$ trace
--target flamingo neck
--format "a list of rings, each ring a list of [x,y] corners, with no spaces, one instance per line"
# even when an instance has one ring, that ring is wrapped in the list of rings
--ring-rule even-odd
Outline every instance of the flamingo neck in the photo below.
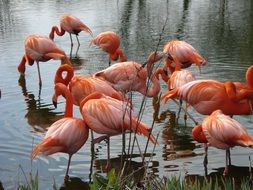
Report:
[[[202,143],[206,143],[208,142],[205,135],[204,134],[202,129],[202,125],[199,125],[195,126],[192,130],[192,135],[194,139],[198,142]]]
[[[246,76],[246,80],[250,87],[253,89],[253,66],[251,66],[247,69]]]
[[[68,89],[67,90],[67,86],[64,90],[62,95],[64,96],[66,100],[65,111],[64,117],[73,117],[73,100],[74,102],[72,95]]]
[[[57,101],[58,96],[62,96],[65,97],[66,101],[65,108],[65,112],[64,117],[73,117],[73,97],[66,85],[62,84],[63,83],[59,83],[55,84],[54,90],[55,92],[52,98],[54,102],[58,102]]]
[[[49,35],[49,38],[53,40],[54,38],[54,32],[59,36],[63,36],[65,34],[65,30],[61,28],[61,31],[59,30],[57,26],[53,26]]]
[[[72,67],[66,64],[64,64],[60,66],[56,72],[56,73],[54,81],[55,85],[57,83],[62,83],[66,85],[67,86],[73,77],[74,75],[74,71]],[[66,72],[67,73],[65,77],[63,77],[63,72]]]
[[[80,112],[82,112],[82,108],[86,102],[92,99],[98,99],[104,96],[103,95],[103,94],[99,92],[95,92],[87,96],[80,102],[80,107],[79,105],[80,109]]]
[[[116,51],[117,55],[118,54],[120,61],[120,62],[124,62],[128,60],[127,59],[125,55],[121,49],[119,47]]]
[[[145,95],[149,97],[153,97],[157,95],[160,91],[160,84],[158,79],[159,77],[159,72],[156,71],[152,76],[151,78],[152,84],[152,86],[148,89],[146,93],[144,93]]]
[[[25,72],[25,68],[26,58],[24,54],[22,58],[22,59],[18,66],[18,71],[22,74],[26,73]]]

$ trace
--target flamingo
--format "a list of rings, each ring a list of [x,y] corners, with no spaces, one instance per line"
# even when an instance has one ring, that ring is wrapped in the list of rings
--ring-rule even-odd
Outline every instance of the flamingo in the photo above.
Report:
[[[95,77],[89,76],[77,76],[79,75],[74,76],[74,72],[73,68],[69,65],[65,64],[63,64],[56,71],[54,83],[62,83],[69,87],[69,89],[74,99],[74,104],[78,106],[79,106],[80,102],[83,98],[96,91],[100,92],[104,94],[120,100],[127,100],[127,99],[122,93],[117,91],[112,87],[105,81],[101,79]],[[67,73],[65,77],[63,77],[63,72]]]
[[[251,114],[252,110],[253,92],[253,77],[252,79],[253,71],[253,65],[247,69],[246,75],[246,79],[247,83],[233,82],[229,81],[225,82],[221,82],[214,80],[198,80],[190,82],[182,86],[177,88],[170,91],[165,92],[160,98],[166,102],[169,98],[181,98],[194,107],[195,110],[201,114],[206,115],[210,115],[214,110],[220,109],[224,114],[229,115],[247,115]]]
[[[171,75],[169,78],[168,82],[167,80],[168,88],[170,90],[172,90],[176,88],[180,87],[187,83],[195,80],[195,77],[192,72],[186,69],[182,70],[175,70]],[[182,98],[179,99],[180,103],[178,114],[178,116],[177,120],[179,119],[179,115],[182,107]],[[186,109],[187,107],[187,102],[186,104]],[[186,120],[186,116],[185,114],[185,118]]]
[[[55,33],[59,36],[63,36],[67,30],[68,34],[69,32],[71,43],[71,47],[73,47],[72,34],[75,34],[78,44],[78,48],[80,45],[80,43],[78,38],[78,34],[82,31],[87,32],[92,36],[92,32],[89,27],[84,24],[81,20],[74,16],[69,14],[64,14],[64,15],[60,17],[60,30],[57,26],[53,26],[49,35],[50,39],[54,40],[54,33]]]
[[[107,32],[103,32],[96,36],[90,43],[100,47],[102,50],[109,54],[109,67],[111,63],[111,60],[116,61],[117,61],[119,57],[121,63],[127,61],[127,59],[124,53],[120,47],[120,38],[117,33],[110,31],[105,31]]]
[[[146,84],[149,76],[151,75],[151,71],[152,65],[155,61],[160,59],[165,54],[157,54],[156,57],[157,57],[155,60],[153,56],[149,56],[148,63],[146,67],[144,67],[140,64],[132,61],[123,62],[119,64],[115,64],[101,71],[95,73],[93,76],[101,78],[107,81],[117,90],[125,92],[133,91],[137,91],[144,95],[148,96],[149,97],[153,97],[157,95],[159,93],[160,89],[159,76],[161,75],[163,80],[166,81],[169,79],[162,68],[158,68],[155,72],[151,77],[152,86],[148,89],[147,88],[147,84]]]
[[[156,143],[155,137],[150,133],[150,129],[147,125],[142,122],[140,122],[133,112],[128,102],[118,100],[110,97],[98,92],[94,92],[82,100],[80,104],[80,111],[82,115],[84,120],[90,128],[97,133],[106,135],[99,137],[93,141],[94,144],[99,142],[107,138],[108,147],[107,152],[107,164],[106,168],[108,168],[110,164],[109,159],[110,159],[109,138],[111,136],[118,135],[122,133],[126,130],[128,130],[142,134],[147,137],[154,143]]]
[[[226,157],[225,168],[223,174],[225,175],[229,174],[228,173],[229,148],[236,146],[249,147],[253,147],[253,138],[240,123],[228,116],[223,114],[221,110],[216,110],[209,116],[204,119],[201,125],[198,125],[193,128],[192,133],[193,136],[196,141],[203,143],[209,143],[210,145],[220,149],[225,149],[226,151]]]
[[[66,102],[64,118],[61,119],[53,123],[49,128],[43,140],[36,145],[32,151],[31,158],[33,159],[40,153],[47,155],[51,155],[58,152],[68,153],[69,157],[67,168],[65,176],[65,180],[68,180],[69,176],[68,175],[69,168],[72,155],[74,154],[84,145],[88,138],[89,133],[89,129],[84,121],[81,119],[73,117],[73,98],[71,94],[65,85],[60,83],[56,84],[55,83],[54,94],[52,98],[55,106],[57,101],[58,96],[62,95],[66,98]]]
[[[175,70],[176,65],[175,64],[174,59],[177,58],[180,64],[181,68],[187,68],[191,66],[194,62],[200,69],[200,66],[205,65],[207,62],[198,52],[195,48],[188,43],[184,41],[178,40],[171,40],[167,42],[164,47],[163,50],[164,53],[168,53],[172,56],[165,58],[165,64],[164,69],[169,68],[169,69],[172,74]]]
[[[45,36],[37,35],[29,35],[25,40],[25,52],[23,56],[21,61],[18,66],[18,71],[22,74],[26,73],[25,72],[25,64],[27,61],[29,65],[34,65],[34,60],[37,64],[38,73],[39,77],[39,84],[41,88],[42,83],[40,71],[39,64],[40,61],[45,62],[51,59],[61,59],[62,63],[71,64],[64,51],[57,47],[55,43],[52,40]]]

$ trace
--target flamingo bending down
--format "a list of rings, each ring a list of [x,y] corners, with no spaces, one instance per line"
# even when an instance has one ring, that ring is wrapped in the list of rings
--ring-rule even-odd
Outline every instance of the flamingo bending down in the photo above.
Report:
[[[42,84],[41,75],[40,73],[39,62],[45,62],[51,59],[61,59],[62,63],[71,64],[64,51],[57,47],[55,43],[52,40],[45,36],[37,35],[29,35],[25,40],[25,53],[23,56],[21,61],[18,66],[18,71],[22,74],[26,73],[25,72],[25,65],[26,61],[29,65],[34,65],[34,60],[37,64],[38,73],[39,77],[39,85],[41,86]]]
[[[155,71],[155,72],[151,77],[152,86],[148,89],[147,86],[147,82],[148,78],[151,74],[151,72],[152,64],[157,60],[150,59],[146,62],[148,62],[147,67],[144,67],[138,63],[132,61],[124,62],[123,62],[119,64],[115,64],[105,69],[94,74],[93,76],[101,78],[107,81],[117,90],[125,92],[133,91],[137,91],[149,97],[152,97],[158,94],[160,90],[159,75],[161,75],[163,80],[167,82],[168,78],[163,69],[159,68]],[[160,57],[156,59],[158,60],[163,56],[165,56],[163,54],[159,55],[158,54],[156,55]],[[151,57],[150,55],[149,58]]]
[[[69,33],[71,42],[71,48],[73,45],[72,36],[70,35],[75,34],[76,36],[76,37],[78,44],[78,48],[80,45],[80,43],[78,38],[78,34],[82,31],[87,32],[92,36],[92,32],[89,27],[84,24],[81,20],[74,16],[69,14],[64,14],[64,15],[60,17],[60,30],[57,26],[53,26],[49,35],[50,39],[54,40],[54,32],[59,36],[63,36],[65,33],[66,30]]]
[[[61,95],[65,97],[66,99],[65,114],[63,118],[53,123],[49,128],[43,140],[36,145],[32,151],[31,158],[34,159],[40,152],[46,155],[50,155],[59,152],[61,152],[69,154],[69,159],[67,168],[65,176],[65,180],[68,180],[68,173],[71,159],[72,155],[78,151],[85,143],[88,138],[89,129],[83,120],[78,118],[73,118],[73,98],[66,86],[59,83],[55,85],[55,92],[52,98],[53,102],[57,102],[57,97]]]
[[[172,59],[168,58],[170,57],[165,58],[165,64],[164,69],[169,68],[170,72],[172,73],[174,72],[176,67],[176,63],[174,61],[175,58],[177,58],[180,64],[181,68],[187,68],[191,66],[194,62],[200,69],[200,66],[205,65],[207,62],[197,51],[196,49],[191,46],[191,45],[184,41],[176,40],[171,40],[166,43],[163,49],[164,54],[165,53],[169,53],[171,55]]]
[[[226,163],[223,175],[228,175],[228,166],[229,148],[236,146],[249,147],[253,147],[253,138],[240,123],[230,117],[223,114],[221,110],[216,110],[209,116],[204,119],[201,125],[198,125],[193,128],[192,133],[193,136],[196,141],[203,143],[209,143],[210,145],[220,149],[225,149],[226,151]]]
[[[124,62],[128,60],[127,59],[124,53],[120,47],[120,38],[117,33],[110,31],[106,31],[108,32],[103,32],[96,36],[91,42],[92,45],[92,43],[97,46],[98,46],[104,51],[109,54],[109,67],[111,63],[111,60],[116,61],[120,58],[120,62]]]
[[[133,112],[128,102],[121,101],[110,97],[98,92],[96,92],[91,94],[82,100],[80,104],[80,111],[82,115],[84,120],[90,128],[97,133],[106,135],[99,138],[93,142],[96,143],[102,141],[100,140],[108,139],[108,155],[107,166],[109,166],[109,160],[110,156],[109,149],[109,137],[112,136],[121,134],[127,130],[135,132],[142,134],[150,139],[154,143],[156,143],[156,139],[150,132],[150,128],[145,124],[139,121]]]
[[[55,77],[54,83],[62,83],[69,87],[69,89],[74,99],[74,104],[78,106],[79,106],[81,100],[90,94],[97,91],[114,98],[121,100],[127,100],[127,99],[122,93],[117,91],[112,87],[105,81],[101,79],[95,77],[89,76],[74,76],[74,71],[73,69],[70,65],[64,64],[57,69]],[[63,72],[66,72],[66,76],[64,78],[63,76]]]
[[[224,114],[229,115],[247,115],[251,114],[252,110],[253,92],[253,65],[247,69],[246,78],[247,84],[242,83],[238,82],[230,82],[232,81],[225,82],[221,82],[214,80],[198,80],[190,82],[180,87],[164,93],[161,97],[161,99],[166,101],[171,98],[181,98],[191,105],[195,110],[201,114],[206,115],[210,115],[214,110],[220,109]]]

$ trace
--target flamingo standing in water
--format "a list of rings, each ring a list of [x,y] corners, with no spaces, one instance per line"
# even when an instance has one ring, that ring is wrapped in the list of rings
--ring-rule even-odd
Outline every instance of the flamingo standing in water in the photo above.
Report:
[[[57,47],[55,43],[52,40],[45,36],[37,35],[31,35],[26,38],[25,43],[25,53],[23,56],[21,61],[18,66],[18,71],[22,74],[26,73],[25,72],[25,65],[26,61],[29,65],[33,65],[35,60],[37,64],[38,73],[39,77],[39,84],[41,88],[42,83],[39,65],[39,62],[45,62],[51,59],[61,59],[62,63],[71,64],[64,51]]]
[[[80,43],[78,38],[78,34],[82,31],[87,32],[92,36],[92,32],[89,27],[84,24],[81,20],[74,16],[69,14],[64,14],[64,15],[60,17],[60,30],[57,26],[53,26],[49,35],[50,39],[54,40],[54,33],[55,33],[59,36],[63,36],[67,30],[68,34],[69,32],[71,43],[71,47],[73,47],[72,33],[73,35],[75,33],[78,44],[78,49],[80,45]]]
[[[226,151],[226,162],[224,172],[223,174],[226,175],[228,174],[229,148],[236,146],[249,147],[253,147],[253,138],[240,123],[230,117],[223,114],[221,110],[216,110],[209,116],[204,119],[201,125],[198,125],[193,128],[192,133],[193,136],[196,141],[203,143],[209,143],[210,145],[220,149],[225,149]]]
[[[176,57],[180,64],[181,69],[182,68],[187,68],[191,66],[194,62],[200,69],[200,66],[204,65],[207,63],[205,59],[201,56],[195,48],[186,42],[185,41],[177,40],[171,40],[166,43],[163,49],[164,54],[165,53],[169,53],[171,56],[171,57],[167,57],[166,56],[165,61],[166,62],[164,68],[166,71],[168,67],[171,73],[175,72],[176,64],[174,61],[174,60]]]
[[[127,59],[124,53],[120,47],[120,38],[117,33],[110,31],[106,31],[108,32],[103,32],[96,36],[91,42],[93,44],[100,47],[102,50],[109,54],[109,67],[111,63],[111,60],[116,61],[120,58],[120,62],[124,62],[128,60]]]
[[[78,106],[79,106],[81,100],[90,94],[97,91],[117,99],[122,100],[127,100],[127,99],[122,93],[117,91],[112,86],[105,81],[101,79],[95,77],[89,76],[74,76],[74,71],[73,69],[70,65],[64,64],[57,69],[55,77],[54,83],[62,83],[69,87],[69,89],[74,99],[74,104]],[[63,77],[63,73],[65,73],[66,71],[66,75],[67,76]]]
[[[195,80],[195,77],[192,72],[186,69],[182,70],[175,70],[171,75],[167,83],[168,84],[168,88],[169,90],[173,90],[174,89],[182,86],[187,83]],[[180,102],[177,120],[179,119],[179,115],[182,107],[182,102],[183,104],[182,98],[180,98],[179,101]],[[186,110],[187,108],[187,102],[186,104]],[[186,119],[186,114],[185,116],[185,121]]]
[[[73,98],[71,94],[65,85],[58,83],[54,87],[55,92],[52,99],[55,106],[57,101],[57,97],[61,95],[66,98],[66,102],[64,118],[61,119],[53,123],[49,128],[43,140],[36,145],[32,151],[31,158],[34,159],[40,152],[46,155],[50,155],[59,152],[68,153],[69,157],[67,168],[65,176],[65,180],[68,180],[68,174],[71,158],[73,154],[74,154],[84,145],[88,138],[89,129],[83,120],[78,118],[73,118]]]
[[[170,91],[165,92],[160,98],[166,102],[169,98],[181,98],[192,106],[195,110],[201,114],[206,115],[210,115],[214,110],[220,109],[224,114],[229,115],[248,115],[252,113],[253,89],[253,65],[247,69],[246,75],[246,79],[247,83],[233,82],[229,81],[225,82],[221,82],[214,80],[198,80],[190,82],[182,86],[177,88]]]
[[[107,158],[108,156],[107,165],[107,169],[110,165],[110,160],[109,137],[112,136],[121,134],[127,130],[135,132],[139,134],[142,134],[150,139],[153,143],[157,143],[155,137],[151,134],[150,129],[147,125],[139,121],[133,112],[128,102],[118,100],[110,97],[98,92],[94,92],[82,100],[80,104],[80,111],[82,115],[84,120],[90,128],[97,133],[105,135],[100,137],[99,137],[93,141],[94,144],[99,142],[107,138],[108,147]]]
[[[151,75],[152,65],[155,61],[160,59],[164,56],[163,52],[162,54],[158,54],[156,55],[157,59],[152,59],[154,58],[153,56],[149,56],[149,58],[147,62],[148,63],[146,67],[144,67],[138,63],[132,61],[124,62],[123,62],[119,64],[115,64],[105,69],[94,74],[93,76],[101,78],[104,80],[108,81],[112,86],[114,88],[117,90],[125,92],[133,91],[137,91],[149,97],[151,97],[155,96],[160,92],[160,88],[159,77],[161,75],[163,80],[167,82],[168,78],[162,68],[158,68],[155,72],[151,77],[152,86],[148,89],[147,83],[148,77]]]

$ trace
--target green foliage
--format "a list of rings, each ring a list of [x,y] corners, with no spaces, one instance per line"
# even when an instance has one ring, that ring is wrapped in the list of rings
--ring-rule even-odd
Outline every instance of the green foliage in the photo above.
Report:
[[[27,184],[23,185],[25,184],[20,184],[18,188],[18,190],[37,190],[39,189],[38,176],[38,171],[37,171],[35,176],[32,175],[32,173],[29,174],[30,178],[29,177],[29,182],[25,176]]]
[[[94,183],[90,184],[90,189],[93,190],[101,189],[106,190],[120,190],[120,183],[117,177],[115,169],[111,169],[107,174],[107,177],[105,177],[97,173],[96,172],[93,176],[93,182]]]

